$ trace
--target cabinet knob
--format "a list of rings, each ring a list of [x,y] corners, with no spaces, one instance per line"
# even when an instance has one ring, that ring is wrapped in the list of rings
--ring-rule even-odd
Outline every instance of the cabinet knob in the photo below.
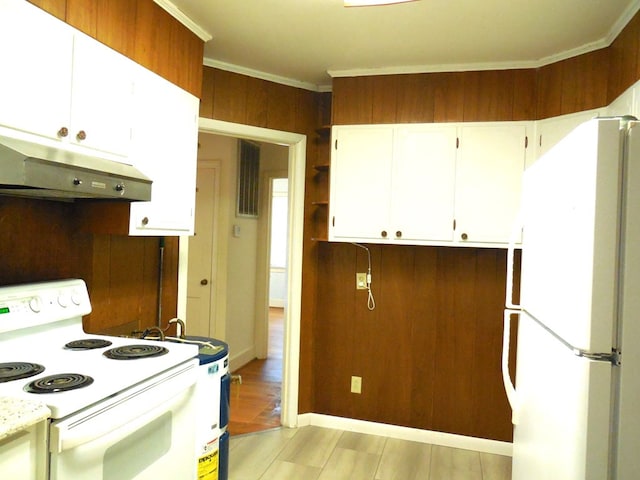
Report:
[[[201,285],[206,286],[208,284],[208,280],[206,279],[202,279],[200,282]]]
[[[467,240],[468,239],[468,235],[466,233],[462,233],[461,235],[461,239],[463,240]]]
[[[67,137],[69,132],[67,127],[61,127],[58,131],[57,133],[58,137],[62,138]]]
[[[402,236],[402,232],[400,231],[396,231],[396,238],[401,238]]]
[[[148,217],[144,217],[141,221],[141,223],[144,227],[145,226],[149,223],[149,221]]]
[[[117,192],[119,192],[122,194],[124,193],[125,189],[125,185],[122,183],[118,183],[114,186],[114,190]]]
[[[388,237],[387,236],[387,231],[383,230],[382,232],[381,230],[381,236],[384,238]]]
[[[73,185],[77,186],[82,185],[82,180],[76,177],[76,178],[73,179]]]
[[[87,137],[87,135],[85,131],[83,130],[81,130],[77,133],[76,138],[79,141],[85,140]]]

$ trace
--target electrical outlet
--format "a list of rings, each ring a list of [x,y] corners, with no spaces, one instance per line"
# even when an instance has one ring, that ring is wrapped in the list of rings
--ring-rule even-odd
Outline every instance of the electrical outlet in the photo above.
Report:
[[[351,379],[351,393],[354,393],[361,394],[362,382],[362,378],[358,376],[352,376]]]
[[[356,273],[356,288],[359,289],[367,289],[367,274],[365,273]]]

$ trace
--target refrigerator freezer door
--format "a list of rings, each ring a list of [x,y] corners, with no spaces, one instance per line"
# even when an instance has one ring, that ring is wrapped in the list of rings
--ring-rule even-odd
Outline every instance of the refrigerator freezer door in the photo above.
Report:
[[[615,325],[620,192],[622,153],[622,135],[619,129],[620,121],[610,120],[592,120],[581,125],[556,145],[534,165],[525,171],[523,185],[523,243],[521,289],[521,307],[576,348],[591,352],[611,353]]]
[[[512,480],[536,480],[551,479],[574,480],[608,480],[610,407],[612,365],[606,362],[597,362],[579,357],[524,313],[520,318],[518,341],[516,384],[519,408],[518,422],[514,429]]]

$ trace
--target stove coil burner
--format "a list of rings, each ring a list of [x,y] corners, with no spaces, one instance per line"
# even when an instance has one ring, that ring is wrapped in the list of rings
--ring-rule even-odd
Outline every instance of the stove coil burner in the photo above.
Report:
[[[31,377],[36,375],[44,371],[45,367],[38,364],[22,362],[9,362],[7,363],[0,363],[0,383],[8,382],[14,380]]]
[[[62,392],[82,388],[91,385],[93,382],[93,378],[85,375],[72,373],[62,373],[48,376],[35,380],[24,387],[25,392],[40,394]]]
[[[65,348],[72,350],[86,350],[102,348],[112,345],[111,341],[100,339],[93,339],[85,339],[77,340],[70,342],[65,345]]]
[[[136,344],[134,345],[127,345],[111,349],[104,352],[103,355],[111,359],[122,360],[127,360],[160,356],[168,353],[168,349],[161,346],[141,344]]]

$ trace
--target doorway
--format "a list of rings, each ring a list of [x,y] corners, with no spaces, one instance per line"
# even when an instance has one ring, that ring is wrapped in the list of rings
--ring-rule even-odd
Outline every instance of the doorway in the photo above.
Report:
[[[200,119],[200,132],[287,146],[288,150],[288,168],[287,175],[289,179],[288,224],[287,282],[288,288],[283,322],[284,326],[282,388],[281,425],[289,427],[296,427],[298,418],[298,385],[301,293],[302,274],[302,239],[304,215],[304,192],[306,137],[302,135],[208,119]],[[186,296],[188,273],[188,237],[183,237],[180,242],[178,309],[179,316],[186,319],[188,328],[189,320],[186,314]],[[215,337],[226,338],[226,327],[227,316],[224,306],[216,306]],[[219,254],[217,267],[219,272],[228,267],[224,263],[224,254]],[[219,274],[217,289],[225,290],[224,280]]]

